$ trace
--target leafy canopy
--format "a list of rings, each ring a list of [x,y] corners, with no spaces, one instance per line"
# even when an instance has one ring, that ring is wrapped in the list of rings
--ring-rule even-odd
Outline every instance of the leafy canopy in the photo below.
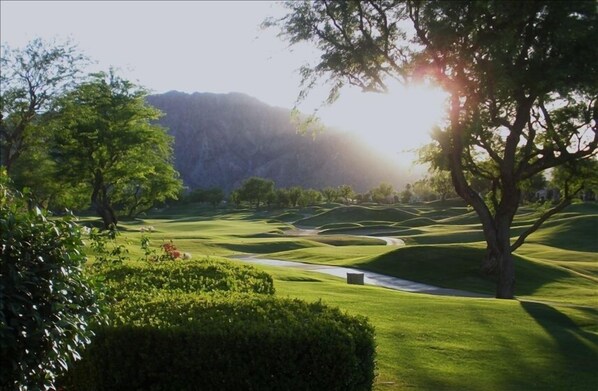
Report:
[[[55,143],[52,150],[54,159],[60,168],[60,176],[73,186],[85,186],[92,205],[104,219],[104,223],[117,223],[106,218],[106,210],[111,211],[115,205],[130,215],[135,215],[150,208],[157,202],[176,197],[182,184],[172,164],[172,139],[163,128],[152,123],[162,114],[145,102],[146,91],[119,77],[112,72],[94,75],[60,100],[60,106],[55,119]]]
[[[598,46],[595,42],[598,35],[598,12],[595,1],[442,1],[438,0],[336,1],[315,1],[287,2],[288,14],[277,20],[268,20],[265,25],[277,25],[292,45],[307,40],[322,50],[319,63],[302,67],[304,94],[319,80],[324,79],[331,83],[329,101],[334,100],[344,85],[354,85],[365,91],[386,91],[389,79],[405,82],[428,80],[440,86],[449,93],[447,124],[433,133],[434,145],[426,151],[427,160],[437,169],[449,170],[456,193],[474,208],[481,220],[488,249],[486,271],[499,271],[497,297],[513,297],[515,277],[511,254],[538,225],[534,225],[510,245],[510,227],[519,204],[522,183],[545,170],[595,158],[598,145]],[[480,178],[490,183],[488,202],[475,189],[474,181]],[[570,202],[568,195],[560,204],[540,218],[540,223]]]

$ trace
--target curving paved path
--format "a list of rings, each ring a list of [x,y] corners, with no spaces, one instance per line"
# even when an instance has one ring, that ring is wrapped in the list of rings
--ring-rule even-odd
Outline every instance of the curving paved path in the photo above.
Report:
[[[378,239],[385,241],[387,246],[404,246],[405,242],[401,239],[392,237],[376,236],[363,235],[359,235],[359,237],[369,238]]]
[[[482,294],[446,288],[442,288],[415,282],[359,269],[334,266],[312,264],[266,258],[262,258],[257,255],[242,255],[230,257],[232,259],[239,260],[245,262],[270,266],[287,267],[309,271],[322,273],[339,277],[345,278],[347,273],[364,273],[364,283],[367,285],[374,285],[402,291],[438,295],[467,297],[490,298],[491,296]]]
[[[401,246],[405,245],[404,241],[398,238],[381,236],[361,235],[341,235],[344,236],[352,236],[366,238],[370,238],[382,240],[386,243],[387,246]],[[301,228],[296,227],[285,231],[286,236],[317,236],[321,231],[317,229],[313,229]],[[335,236],[333,235],[325,235],[328,236]]]

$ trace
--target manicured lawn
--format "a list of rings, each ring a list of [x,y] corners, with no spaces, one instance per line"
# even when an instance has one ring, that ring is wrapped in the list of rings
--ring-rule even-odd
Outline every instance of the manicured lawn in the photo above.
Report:
[[[398,292],[382,288],[346,285],[342,279],[287,269],[258,266],[273,275],[278,295],[311,301],[318,300],[337,306],[353,314],[361,314],[368,317],[376,329],[379,372],[375,388],[382,390],[401,389],[434,390],[593,390],[598,381],[598,339],[596,327],[598,311],[555,306],[523,301],[500,301],[493,299],[473,299],[442,297]]]
[[[378,358],[377,390],[409,389],[426,390],[595,390],[598,386],[598,215],[595,206],[575,205],[533,236],[516,252],[517,294],[519,300],[472,299],[411,294],[373,287],[348,285],[341,279],[320,274],[282,268],[258,266],[274,276],[277,295],[313,301],[319,300],[352,313],[367,316],[376,329]],[[140,226],[153,225],[157,231],[148,235],[154,248],[171,239],[180,250],[196,255],[225,256],[247,253],[258,253],[268,257],[320,264],[351,266],[444,287],[488,293],[494,292],[494,281],[479,274],[479,265],[484,253],[479,223],[466,207],[428,204],[401,208],[389,213],[387,206],[331,209],[337,206],[285,211],[216,211],[203,208],[175,208],[145,220],[122,223],[124,233],[120,240],[128,246],[133,256],[139,256]],[[377,245],[378,240],[351,236],[352,231],[383,228],[394,231],[409,245],[401,247]],[[298,219],[312,227],[326,225],[331,230],[346,233],[339,235],[285,237],[284,232]],[[534,222],[534,208],[524,208],[515,220],[516,234]],[[399,221],[386,221],[382,216],[389,215]]]

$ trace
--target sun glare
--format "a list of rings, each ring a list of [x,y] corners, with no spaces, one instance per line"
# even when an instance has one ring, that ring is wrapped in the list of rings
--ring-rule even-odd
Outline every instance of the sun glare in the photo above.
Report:
[[[430,141],[430,131],[436,125],[441,123],[445,116],[445,104],[447,96],[445,92],[432,86],[419,84],[406,87],[398,85],[385,94],[365,93],[350,91],[342,95],[338,102],[323,111],[322,116],[324,123],[352,132],[358,135],[379,152],[391,157],[402,166],[407,166],[411,164],[415,155],[412,151]]]

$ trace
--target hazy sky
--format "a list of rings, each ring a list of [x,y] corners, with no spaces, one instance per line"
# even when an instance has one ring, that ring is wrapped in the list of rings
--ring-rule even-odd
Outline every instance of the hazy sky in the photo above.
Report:
[[[317,50],[307,46],[290,49],[277,35],[275,30],[261,30],[259,26],[265,17],[281,15],[284,11],[279,4],[273,2],[227,1],[220,2],[99,1],[2,1],[0,5],[1,42],[14,48],[23,46],[34,37],[41,37],[47,39],[71,37],[87,55],[97,62],[94,70],[106,70],[111,66],[117,67],[122,75],[158,93],[171,90],[227,93],[233,91],[246,93],[272,105],[291,108],[294,104],[299,90],[300,79],[297,69],[308,60],[317,58]],[[382,153],[393,155],[405,168],[412,155],[402,151],[417,147],[428,140],[427,133],[432,124],[441,114],[442,95],[437,91],[396,86],[389,95],[365,94],[356,89],[347,89],[333,106],[319,110],[323,123],[360,134]],[[326,96],[324,88],[316,90],[300,108],[305,112],[309,112],[319,105]]]

